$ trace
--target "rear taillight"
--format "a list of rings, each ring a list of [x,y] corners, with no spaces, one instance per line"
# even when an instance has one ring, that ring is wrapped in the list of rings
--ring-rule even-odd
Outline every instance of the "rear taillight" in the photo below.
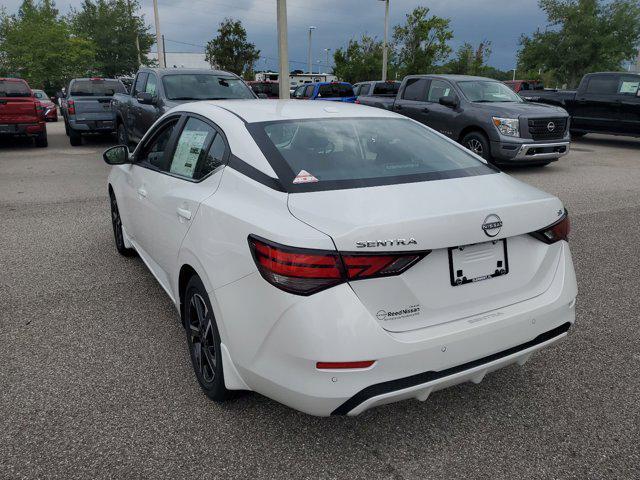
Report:
[[[345,282],[363,279],[399,275],[416,263],[430,252],[411,252],[376,254],[340,253],[336,251],[304,249],[280,245],[251,235],[248,240],[250,248],[259,271],[265,280],[280,289],[298,295],[309,295]]]
[[[75,113],[75,104],[74,100],[68,100],[67,103],[68,113],[74,115]]]
[[[541,230],[531,233],[532,236],[548,244],[551,244],[561,240],[568,241],[568,237],[570,232],[570,221],[566,209],[563,217],[553,224]]]
[[[357,104],[361,104],[360,100],[356,99],[354,103]]]

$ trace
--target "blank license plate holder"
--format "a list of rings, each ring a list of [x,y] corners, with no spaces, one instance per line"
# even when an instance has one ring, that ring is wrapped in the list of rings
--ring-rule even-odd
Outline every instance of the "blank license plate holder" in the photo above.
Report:
[[[477,244],[452,247],[448,249],[450,273],[450,282],[454,287],[486,280],[508,274],[509,270],[507,250],[507,239],[492,241]]]

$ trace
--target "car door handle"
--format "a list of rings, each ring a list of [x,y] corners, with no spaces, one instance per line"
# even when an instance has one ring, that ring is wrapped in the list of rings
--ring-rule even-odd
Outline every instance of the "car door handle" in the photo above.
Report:
[[[402,108],[402,105],[397,105],[394,107],[398,110],[402,110],[403,106]]]
[[[147,195],[147,191],[143,188],[139,188],[138,187],[137,192],[140,197],[146,197]]]
[[[179,216],[187,220],[190,220],[192,216],[192,214],[190,210],[182,208],[177,208],[176,213],[177,211],[178,216]]]
[[[420,110],[424,113],[429,113],[430,110],[426,107],[425,107]]]

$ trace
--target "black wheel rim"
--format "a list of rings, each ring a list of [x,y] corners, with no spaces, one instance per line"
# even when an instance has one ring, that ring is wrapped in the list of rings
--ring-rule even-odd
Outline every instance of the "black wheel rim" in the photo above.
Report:
[[[192,295],[188,305],[188,329],[189,341],[195,370],[202,380],[206,383],[211,383],[215,378],[217,359],[215,349],[214,332],[210,313],[206,303],[201,295],[196,293]]]
[[[122,230],[122,225],[117,204],[115,197],[112,194],[110,198],[111,202],[111,210],[112,222],[115,240],[117,245],[118,249],[123,249],[124,245]]]
[[[481,156],[482,156],[484,150],[483,147],[482,143],[478,140],[474,138],[471,138],[467,143],[467,148],[473,152]]]

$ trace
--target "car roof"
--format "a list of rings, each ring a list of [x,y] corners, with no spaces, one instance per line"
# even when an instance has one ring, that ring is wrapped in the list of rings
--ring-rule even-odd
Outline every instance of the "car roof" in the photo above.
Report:
[[[465,75],[447,74],[430,74],[426,75],[412,75],[405,78],[437,78],[452,81],[493,81],[498,82],[500,81],[491,78],[478,76]]]
[[[174,74],[185,74],[183,73],[200,74],[226,75],[230,76],[237,77],[237,75],[231,72],[221,70],[193,68],[162,68],[144,67],[139,70],[139,72],[154,72],[161,76],[169,75]]]
[[[315,101],[287,100],[245,99],[247,100],[223,100],[195,102],[181,105],[177,110],[182,110],[200,114],[206,117],[214,116],[218,108],[226,110],[247,123],[266,122],[284,120],[318,118],[344,118],[348,117],[365,118],[405,118],[386,110],[348,103]]]

